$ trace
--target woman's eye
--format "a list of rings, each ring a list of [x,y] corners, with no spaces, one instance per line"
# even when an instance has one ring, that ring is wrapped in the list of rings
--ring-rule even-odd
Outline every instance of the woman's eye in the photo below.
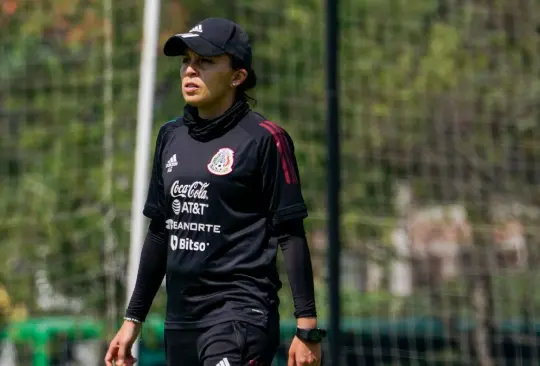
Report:
[[[189,63],[190,59],[189,61],[189,58],[185,57],[187,58],[183,58],[182,61],[182,63],[185,64]]]
[[[202,62],[207,63],[212,63],[214,62],[210,59],[202,58],[204,59],[201,59]]]

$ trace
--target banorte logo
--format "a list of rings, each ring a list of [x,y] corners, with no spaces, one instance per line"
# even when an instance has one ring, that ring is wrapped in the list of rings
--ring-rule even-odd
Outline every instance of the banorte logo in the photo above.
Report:
[[[210,184],[205,182],[197,181],[190,184],[179,184],[179,181],[175,181],[172,186],[170,192],[171,196],[174,198],[180,197],[190,199],[195,199],[208,200],[207,188],[208,188]]]

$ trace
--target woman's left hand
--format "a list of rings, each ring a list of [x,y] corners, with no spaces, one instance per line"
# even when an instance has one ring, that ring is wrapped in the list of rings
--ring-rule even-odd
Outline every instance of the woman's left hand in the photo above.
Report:
[[[320,366],[321,362],[321,348],[320,343],[308,343],[304,342],[295,336],[292,342],[289,350],[288,359],[288,366]]]

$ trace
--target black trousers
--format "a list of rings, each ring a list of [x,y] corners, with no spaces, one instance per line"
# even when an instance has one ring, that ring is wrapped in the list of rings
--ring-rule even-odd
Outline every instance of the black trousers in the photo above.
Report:
[[[232,321],[218,324],[209,328],[184,330],[165,330],[165,345],[167,361],[167,366],[270,366],[279,346],[279,318],[268,322],[266,326],[255,326],[248,323],[237,321]]]

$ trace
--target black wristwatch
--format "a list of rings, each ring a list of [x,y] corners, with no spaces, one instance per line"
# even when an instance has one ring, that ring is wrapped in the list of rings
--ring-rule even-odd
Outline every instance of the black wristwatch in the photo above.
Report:
[[[319,328],[306,329],[298,328],[297,326],[296,332],[296,336],[301,340],[308,343],[320,343],[326,335],[326,330]]]

